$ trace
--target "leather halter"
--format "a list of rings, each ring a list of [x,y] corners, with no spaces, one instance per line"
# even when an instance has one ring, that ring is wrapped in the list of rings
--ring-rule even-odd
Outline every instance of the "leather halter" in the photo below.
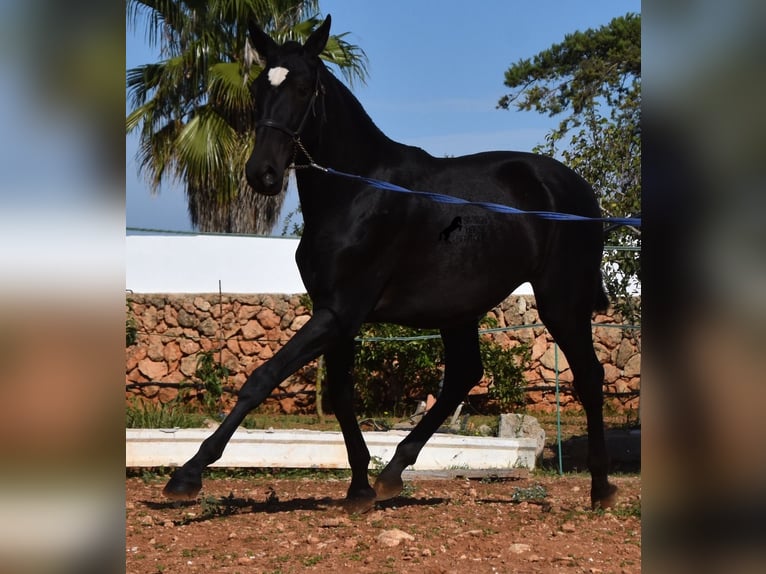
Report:
[[[279,130],[292,138],[295,143],[299,144],[302,149],[304,148],[300,143],[300,137],[311,112],[316,117],[316,111],[315,107],[316,101],[320,94],[324,94],[324,87],[320,80],[319,68],[317,70],[315,84],[315,88],[309,101],[297,129],[293,130],[281,123],[271,119],[262,119],[256,123],[256,128],[263,126]]]

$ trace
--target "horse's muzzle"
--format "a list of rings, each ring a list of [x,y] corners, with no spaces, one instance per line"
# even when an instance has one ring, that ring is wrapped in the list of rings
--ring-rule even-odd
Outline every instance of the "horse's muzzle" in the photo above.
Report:
[[[249,184],[253,189],[257,193],[269,196],[276,195],[282,191],[282,175],[278,173],[272,166],[266,166],[258,170],[252,170],[248,169],[246,172],[246,178]]]

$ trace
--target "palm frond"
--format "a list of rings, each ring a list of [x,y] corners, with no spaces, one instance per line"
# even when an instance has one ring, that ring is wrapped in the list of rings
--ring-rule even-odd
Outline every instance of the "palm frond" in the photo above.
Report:
[[[180,122],[173,120],[158,128],[154,128],[145,122],[142,130],[137,159],[139,170],[146,178],[152,193],[157,193],[165,175],[168,171],[172,180],[180,180],[180,175],[176,158],[176,150],[175,143],[179,132],[182,126]]]
[[[364,85],[368,76],[368,61],[367,56],[363,49],[357,45],[346,42],[344,38],[349,34],[347,33],[330,36],[324,51],[321,56],[325,60],[335,65],[341,72],[348,83],[353,86],[356,81],[360,81]]]
[[[192,181],[208,184],[212,182],[219,183],[227,180],[229,176],[230,159],[236,152],[237,135],[229,125],[210,105],[199,107],[194,117],[183,127],[176,141],[177,159],[187,181]]]
[[[242,72],[243,68],[238,62],[220,62],[211,66],[208,71],[209,77],[209,85],[208,89],[209,101],[214,102],[216,106],[221,106],[230,113],[241,113],[252,105],[250,92],[248,84]],[[256,74],[260,72],[260,67],[255,67]]]

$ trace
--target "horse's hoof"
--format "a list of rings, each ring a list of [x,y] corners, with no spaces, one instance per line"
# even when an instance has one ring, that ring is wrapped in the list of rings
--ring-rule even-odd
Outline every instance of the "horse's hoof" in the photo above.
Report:
[[[175,472],[163,489],[163,495],[169,499],[183,501],[196,499],[202,487],[201,480],[189,480],[181,478]]]
[[[593,510],[604,509],[612,507],[616,504],[617,498],[618,487],[609,483],[604,493],[592,493],[591,497],[592,507]]]
[[[376,494],[376,500],[381,501],[388,500],[400,494],[403,488],[403,482],[399,476],[391,478],[384,478],[382,474],[376,480],[373,487]]]

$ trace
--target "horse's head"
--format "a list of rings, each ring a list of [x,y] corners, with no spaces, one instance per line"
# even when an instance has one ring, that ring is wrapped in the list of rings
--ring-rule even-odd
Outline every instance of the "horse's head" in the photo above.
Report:
[[[266,195],[276,195],[283,189],[284,175],[293,157],[296,141],[303,135],[315,130],[314,118],[319,107],[316,102],[320,92],[319,72],[321,67],[319,56],[328,41],[331,19],[329,14],[324,22],[313,32],[303,45],[296,42],[287,42],[281,46],[277,44],[255,24],[250,23],[249,30],[253,45],[266,64],[264,69],[251,86],[255,103],[256,145],[246,165],[246,177],[249,184],[256,192]]]

